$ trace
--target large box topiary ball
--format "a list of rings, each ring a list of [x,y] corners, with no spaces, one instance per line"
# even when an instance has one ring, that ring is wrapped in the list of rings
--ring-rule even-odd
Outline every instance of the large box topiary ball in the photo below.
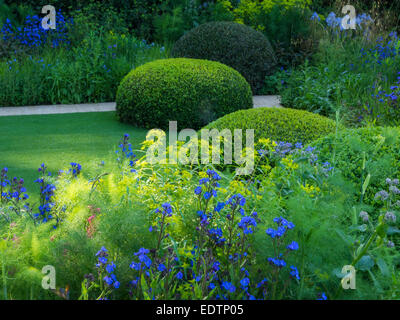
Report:
[[[278,142],[284,142],[295,143],[300,142],[304,144],[311,142],[319,138],[329,134],[335,132],[336,128],[336,122],[327,118],[307,111],[285,108],[257,108],[255,109],[238,111],[227,115],[207,125],[204,129],[219,129],[217,130],[229,129],[233,131],[235,129],[254,129],[255,141],[263,138],[268,139]]]
[[[201,25],[182,36],[175,44],[172,50],[172,57],[181,57],[212,60],[220,62],[229,66],[240,72],[250,84],[254,93],[257,93],[263,86],[266,75],[272,74],[276,63],[275,55],[268,39],[261,33],[245,25],[233,22],[210,22]]]
[[[117,115],[120,121],[148,129],[157,128],[164,129],[168,128],[169,121],[178,121],[179,128],[188,128],[197,129],[224,115],[240,109],[252,108],[253,104],[251,88],[244,78],[235,70],[220,63],[211,61],[180,58],[182,59],[171,59],[159,60],[148,63],[130,72],[122,81],[118,89],[116,98],[117,108]]]

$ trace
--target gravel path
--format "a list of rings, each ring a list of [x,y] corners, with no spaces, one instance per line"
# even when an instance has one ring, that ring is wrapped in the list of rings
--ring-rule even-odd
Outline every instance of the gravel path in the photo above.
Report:
[[[16,107],[0,107],[0,116],[9,116],[30,115],[53,114],[75,113],[94,112],[102,112],[115,111],[115,102],[108,103],[83,104],[67,105],[58,105],[38,106]],[[280,107],[279,96],[254,96],[253,99],[255,108],[264,107]]]

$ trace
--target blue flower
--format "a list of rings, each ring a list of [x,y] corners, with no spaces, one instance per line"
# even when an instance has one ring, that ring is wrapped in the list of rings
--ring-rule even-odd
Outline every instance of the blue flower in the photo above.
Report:
[[[298,280],[300,280],[300,278],[298,270],[295,266],[291,266],[290,269],[291,269],[290,274],[293,277]]]
[[[316,300],[328,300],[328,299],[325,293],[323,291],[321,294],[321,297]]]
[[[312,20],[316,20],[320,21],[321,20],[317,12],[314,12],[311,17],[310,19]]]
[[[103,279],[107,284],[107,285],[111,286],[113,283],[113,281],[111,277],[107,276],[106,275]]]
[[[268,280],[265,278],[257,284],[257,288],[259,288],[265,285],[265,284]]]
[[[215,208],[214,211],[219,212],[225,207],[225,203],[223,202],[218,202],[218,203]]]
[[[233,293],[233,291],[234,293],[236,289],[234,285],[230,282],[223,281],[222,284],[222,288],[229,292]]]
[[[201,185],[206,184],[211,180],[208,178],[203,178],[199,180],[199,184]]]
[[[231,206],[232,209],[236,208],[238,206],[244,206],[246,202],[246,199],[240,194],[236,194],[229,198],[229,201],[228,199],[227,204]]]
[[[212,269],[216,272],[220,270],[220,263],[221,262],[217,261],[215,262],[214,263]]]
[[[176,275],[176,277],[179,281],[180,280],[183,278],[183,274],[180,270]]]
[[[298,244],[296,241],[292,241],[292,243],[290,243],[287,247],[287,249],[294,251],[299,249],[299,245]]]
[[[202,188],[203,187],[199,186],[194,190],[196,191],[194,191],[196,195],[200,195],[202,192]]]
[[[107,258],[105,257],[99,257],[98,260],[101,264],[106,264],[107,262]]]
[[[160,263],[158,266],[158,271],[162,272],[166,270],[166,266],[164,264]]]
[[[150,252],[149,250],[144,248],[140,248],[138,252],[134,253],[136,256],[139,256],[148,254]]]
[[[286,266],[286,262],[284,260],[272,258],[268,258],[268,260],[270,263],[275,265],[276,266],[281,268]]]
[[[253,227],[255,228],[257,225],[257,223],[255,219],[251,217],[247,216],[246,216],[241,219],[242,220],[238,223],[238,227],[241,229],[243,229],[243,233],[246,234],[252,234],[253,232]]]
[[[136,270],[136,271],[140,271],[141,269],[141,263],[132,262],[130,265],[130,268]]]
[[[117,266],[113,263],[115,262],[111,262],[111,264],[109,264],[106,266],[106,270],[109,274],[114,272],[114,271],[116,267]]]
[[[163,215],[171,216],[172,214],[172,207],[170,203],[164,203],[163,205],[162,203],[163,211]]]
[[[242,288],[246,288],[248,287],[250,283],[250,279],[247,277],[243,278],[240,282],[240,283],[242,287]]]

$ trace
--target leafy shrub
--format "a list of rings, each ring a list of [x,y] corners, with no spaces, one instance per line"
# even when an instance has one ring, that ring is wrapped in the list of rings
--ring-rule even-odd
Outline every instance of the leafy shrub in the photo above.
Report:
[[[201,60],[180,58],[155,61],[142,66],[132,71],[122,81],[117,92],[117,114],[120,120],[141,127],[167,128],[169,120],[176,120],[186,127],[197,129],[226,114],[241,109],[247,109],[252,107],[252,93],[249,85],[238,72],[217,62]]]
[[[335,131],[335,122],[327,118],[307,112],[298,110],[282,108],[259,108],[255,109],[238,111],[225,116],[208,125],[204,128],[211,129],[215,128],[219,130],[228,129],[232,130],[237,129],[255,129],[255,140],[263,138],[268,138],[275,141],[283,141],[293,143],[301,142],[306,143],[310,142]]]
[[[316,41],[314,41],[311,31],[309,18],[310,12],[307,7],[311,1],[305,0],[291,0],[283,2],[271,0],[256,1],[252,0],[240,1],[238,8],[234,10],[236,21],[243,23],[263,33],[271,42],[280,66],[287,67],[300,64],[304,59],[312,54],[316,48]]]
[[[184,26],[183,11],[181,7],[177,7],[179,8],[174,9],[171,14],[165,13],[160,16],[155,16],[154,20],[155,34],[154,36],[156,41],[160,43],[166,43],[164,42],[170,43],[174,42],[180,38],[184,32]]]
[[[201,24],[211,21],[232,21],[234,17],[233,13],[229,10],[231,6],[229,1],[211,1],[205,2],[201,0],[193,1],[180,0],[173,3],[173,7],[166,10],[161,14],[154,17],[154,32],[152,36],[156,42],[163,43],[172,44],[176,42],[185,32],[194,28]]]
[[[114,6],[107,6],[103,3],[99,2],[90,2],[90,3],[81,8],[71,12],[75,26],[72,30],[73,42],[78,43],[88,34],[92,32],[98,32],[102,31],[107,33],[111,31],[120,34],[127,34],[129,29],[122,17]],[[103,35],[99,34],[99,38]]]
[[[275,56],[268,40],[265,36],[249,27],[233,22],[211,22],[199,26],[186,34],[176,42],[172,50],[173,57],[181,57],[212,60],[220,62],[229,66],[235,69],[241,73],[251,85],[253,92],[257,92],[262,86],[265,76],[272,73],[276,63]]]
[[[375,194],[384,187],[385,179],[387,178],[400,176],[400,129],[393,127],[366,127],[357,129],[348,129],[340,132],[336,135],[332,134],[320,139],[313,144],[320,152],[320,156],[321,160],[330,161],[334,167],[338,170],[360,190],[368,176],[370,174],[369,185],[366,195],[363,197],[371,200],[367,203],[372,203]]]

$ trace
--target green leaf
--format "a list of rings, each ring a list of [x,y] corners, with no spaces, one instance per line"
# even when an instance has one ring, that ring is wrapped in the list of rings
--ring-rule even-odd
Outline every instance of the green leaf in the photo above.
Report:
[[[376,232],[383,240],[386,237],[387,233],[387,231],[388,227],[386,223],[382,222],[377,226],[376,231]]]
[[[366,191],[366,189],[367,189],[371,178],[371,174],[368,174],[368,175],[364,182],[362,189],[362,194],[364,195]]]
[[[398,234],[400,233],[400,229],[396,228],[398,227],[393,227],[389,226],[387,229],[387,235],[391,235]]]
[[[378,258],[377,260],[377,264],[382,274],[382,275],[386,276],[390,276],[389,268],[388,267],[386,263],[382,258]]]
[[[367,271],[371,269],[375,264],[375,263],[371,256],[367,255],[364,255],[357,264],[356,267],[356,269],[363,271]]]

